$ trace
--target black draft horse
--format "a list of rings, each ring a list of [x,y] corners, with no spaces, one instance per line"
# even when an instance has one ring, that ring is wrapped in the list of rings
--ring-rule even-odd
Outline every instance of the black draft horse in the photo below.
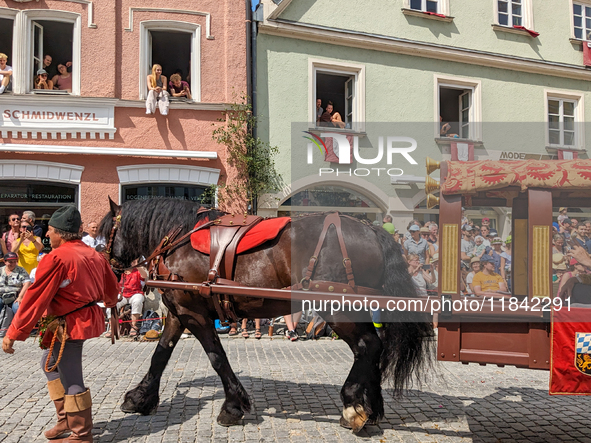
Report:
[[[354,356],[354,363],[341,391],[344,408],[340,424],[357,432],[367,423],[377,422],[384,414],[381,380],[389,380],[396,394],[400,393],[430,359],[433,330],[427,318],[415,313],[397,313],[396,321],[388,323],[383,337],[379,338],[368,312],[363,320],[349,318],[352,313],[341,311],[334,313],[319,311],[321,315],[349,346]],[[250,412],[251,406],[249,396],[233,371],[214,327],[214,320],[218,317],[212,301],[194,293],[177,290],[165,290],[162,299],[168,310],[165,328],[153,355],[148,373],[136,388],[126,393],[121,409],[129,413],[151,414],[158,406],[161,375],[185,327],[189,329],[200,342],[223,384],[226,399],[216,420],[223,426],[239,424],[244,414]],[[112,241],[111,257],[119,266],[128,267],[134,259],[143,256],[148,257],[174,227],[182,227],[181,234],[190,231],[201,219],[214,220],[225,213],[215,210],[197,214],[200,205],[188,201],[162,198],[143,201],[126,202],[121,208],[111,201],[111,210],[101,222],[99,233],[109,240],[117,213],[121,215],[120,225]],[[323,227],[324,216],[320,214],[294,218],[275,239],[236,257],[235,280],[243,285],[279,289],[300,282],[313,254]],[[383,290],[386,296],[417,297],[400,248],[386,231],[349,218],[342,218],[342,232],[351,261],[357,285]],[[165,257],[165,266],[186,282],[206,282],[210,263],[210,257],[194,250],[187,239]],[[314,279],[347,283],[335,227],[330,226],[320,254]],[[235,314],[247,318],[268,318],[289,314],[291,310],[291,301],[234,296]]]

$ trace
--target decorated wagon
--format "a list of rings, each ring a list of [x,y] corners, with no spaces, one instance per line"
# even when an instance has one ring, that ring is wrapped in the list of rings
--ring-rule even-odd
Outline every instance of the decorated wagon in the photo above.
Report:
[[[430,208],[439,205],[440,244],[439,277],[438,291],[445,302],[439,317],[437,360],[484,364],[511,365],[526,368],[552,370],[550,393],[589,393],[591,386],[587,380],[585,364],[591,357],[583,340],[589,339],[591,330],[585,322],[591,312],[580,305],[572,306],[569,299],[559,298],[552,280],[552,237],[553,207],[591,207],[591,160],[527,161],[445,161],[440,163],[427,159],[427,174],[440,169],[440,184],[430,177],[426,180],[427,203]],[[478,298],[461,295],[461,271],[462,207],[479,207],[507,207],[511,209],[511,292],[507,295],[492,294]],[[440,197],[432,195],[439,187]]]

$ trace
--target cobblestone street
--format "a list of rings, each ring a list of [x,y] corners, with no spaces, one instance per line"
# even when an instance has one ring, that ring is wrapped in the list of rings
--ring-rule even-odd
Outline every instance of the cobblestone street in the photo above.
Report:
[[[163,376],[158,412],[151,416],[127,415],[119,410],[123,394],[136,385],[147,371],[155,343],[119,342],[112,347],[107,339],[91,339],[85,346],[85,377],[93,396],[94,427],[95,441],[102,442],[281,442],[337,442],[364,441],[387,442],[531,441],[536,442],[571,441],[591,441],[588,435],[591,418],[591,398],[570,396],[548,397],[548,372],[474,365],[438,364],[426,383],[413,389],[401,400],[396,400],[385,390],[386,416],[379,426],[369,426],[357,436],[338,425],[342,405],[338,394],[352,363],[352,355],[344,342],[325,340],[292,343],[281,338],[257,340],[231,339],[225,336],[223,342],[234,369],[253,399],[253,411],[244,420],[244,426],[224,428],[214,423],[223,399],[223,388],[197,340],[192,338],[180,341]],[[2,353],[0,360],[4,375],[0,390],[0,443],[45,442],[42,433],[54,420],[54,409],[50,402],[39,364],[41,352],[30,338],[26,343],[17,342],[13,357]]]

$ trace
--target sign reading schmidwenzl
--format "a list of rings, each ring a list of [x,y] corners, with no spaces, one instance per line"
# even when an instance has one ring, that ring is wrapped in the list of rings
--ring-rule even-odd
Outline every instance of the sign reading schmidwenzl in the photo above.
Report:
[[[4,129],[9,130],[13,128],[20,130],[29,128],[34,129],[45,129],[49,131],[58,131],[62,128],[98,129],[103,128],[108,128],[112,126],[113,112],[113,106],[98,107],[94,106],[90,107],[84,106],[54,106],[50,104],[41,104],[31,105],[12,102],[14,103],[0,103],[0,126]]]

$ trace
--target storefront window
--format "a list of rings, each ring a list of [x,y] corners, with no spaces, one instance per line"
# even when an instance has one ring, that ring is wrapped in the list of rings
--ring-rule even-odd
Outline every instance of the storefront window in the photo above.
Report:
[[[372,221],[381,220],[382,214],[382,209],[373,201],[366,196],[354,190],[339,186],[315,186],[308,189],[298,192],[286,200],[279,208],[278,216],[303,214],[313,212],[324,212],[337,210],[341,212],[358,218]]]
[[[153,199],[154,198],[173,198],[192,201],[204,204],[212,204],[211,199],[205,199],[202,195],[207,188],[203,186],[179,185],[153,184],[147,184],[143,185],[137,185],[123,186],[123,202],[129,201]]]

